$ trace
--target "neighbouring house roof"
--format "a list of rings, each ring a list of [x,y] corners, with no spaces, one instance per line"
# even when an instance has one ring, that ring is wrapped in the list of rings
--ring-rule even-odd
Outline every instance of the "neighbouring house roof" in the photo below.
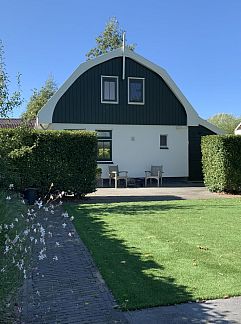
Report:
[[[89,69],[97,65],[107,61],[113,58],[124,56],[130,58],[146,67],[160,75],[165,82],[185,108],[187,114],[187,118],[188,126],[196,126],[201,125],[209,129],[218,134],[225,133],[214,125],[205,120],[200,117],[184,95],[169,75],[164,69],[146,59],[133,51],[129,50],[126,46],[124,49],[122,47],[105,54],[101,55],[96,58],[83,63],[79,65],[79,66],[72,74],[49,100],[44,107],[42,107],[38,114],[37,119],[37,125],[48,125],[52,123],[52,118],[55,107],[58,101],[61,97],[74,82],[77,78]]]
[[[0,118],[0,129],[5,128],[16,128],[22,125],[22,119],[20,118]],[[34,128],[35,126],[35,120],[32,120],[28,122],[28,124],[30,128]]]
[[[241,135],[241,122],[235,129],[234,133],[237,135]]]

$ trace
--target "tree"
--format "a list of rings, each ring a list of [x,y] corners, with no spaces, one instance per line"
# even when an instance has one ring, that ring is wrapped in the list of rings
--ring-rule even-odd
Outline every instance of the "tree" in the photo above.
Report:
[[[226,133],[230,134],[234,134],[234,131],[237,126],[241,121],[241,117],[237,117],[231,114],[221,113],[219,113],[208,119],[209,122],[215,125],[221,129],[222,129],[227,132]]]
[[[40,90],[34,89],[33,92],[32,96],[30,98],[29,103],[28,101],[26,112],[23,113],[22,116],[23,119],[28,121],[29,120],[36,118],[37,114],[39,111],[47,102],[53,95],[57,90],[57,86],[52,76],[47,79],[45,83],[41,88]]]
[[[98,56],[109,52],[113,50],[122,46],[122,38],[123,30],[120,28],[119,23],[116,17],[113,17],[109,19],[109,20],[106,24],[104,31],[96,38],[96,47],[92,48],[86,55],[87,60],[93,59],[94,58]],[[135,44],[126,45],[129,49],[134,50],[136,45]]]
[[[4,60],[4,49],[2,41],[0,39],[0,117],[8,117],[9,113],[13,111],[13,109],[18,107],[22,104],[23,100],[21,96],[20,85],[20,76],[18,73],[17,78],[17,82],[18,90],[14,91],[11,95],[9,88],[10,84],[10,80],[8,74],[6,70],[6,66]]]

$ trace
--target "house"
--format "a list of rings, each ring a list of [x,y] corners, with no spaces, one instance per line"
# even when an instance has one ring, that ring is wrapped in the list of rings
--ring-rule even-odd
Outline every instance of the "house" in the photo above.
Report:
[[[64,130],[62,129],[74,130],[78,129],[96,131],[98,138],[98,164],[102,169],[102,178],[108,177],[108,166],[112,164],[118,164],[121,170],[128,170],[128,177],[144,177],[144,171],[149,170],[151,165],[163,165],[164,177],[197,180],[202,180],[200,142],[201,136],[220,133],[218,128],[199,117],[197,113],[165,70],[123,46],[123,47],[81,64],[40,111],[37,117],[37,127],[43,129]]]
[[[234,133],[236,134],[234,135],[241,135],[241,122],[235,129]]]

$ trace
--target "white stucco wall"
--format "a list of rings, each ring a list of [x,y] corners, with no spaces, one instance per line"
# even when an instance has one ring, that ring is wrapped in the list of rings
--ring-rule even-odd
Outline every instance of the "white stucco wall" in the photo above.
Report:
[[[164,177],[188,177],[188,127],[186,126],[130,125],[118,125],[70,124],[51,124],[49,128],[58,130],[63,129],[83,129],[95,131],[96,129],[101,130],[112,130],[112,159],[114,165],[118,164],[120,170],[127,170],[129,177],[144,177],[144,170],[150,170],[151,165],[163,165]],[[168,149],[160,149],[160,135],[167,135],[167,141]],[[108,164],[98,164],[102,169],[102,178],[108,178]]]
[[[236,129],[235,131],[235,135],[241,135],[241,129]]]

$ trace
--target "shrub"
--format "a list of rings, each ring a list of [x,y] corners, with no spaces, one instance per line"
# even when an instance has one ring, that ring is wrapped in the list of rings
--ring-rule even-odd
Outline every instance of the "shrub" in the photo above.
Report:
[[[233,193],[241,191],[241,136],[229,135],[212,135],[210,136],[206,136],[202,138],[202,160],[203,166],[204,182],[210,191],[221,192],[233,192]]]
[[[21,127],[17,129],[6,129],[0,130],[0,184],[3,188],[7,188],[11,182],[14,184],[15,189],[20,190],[30,187],[34,187],[39,189],[41,193],[46,193],[53,182],[53,190],[68,191],[83,195],[94,191],[96,184],[96,173],[97,141],[94,133],[85,131],[43,131],[33,130],[26,127]]]

